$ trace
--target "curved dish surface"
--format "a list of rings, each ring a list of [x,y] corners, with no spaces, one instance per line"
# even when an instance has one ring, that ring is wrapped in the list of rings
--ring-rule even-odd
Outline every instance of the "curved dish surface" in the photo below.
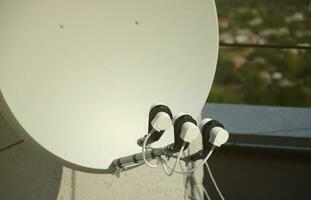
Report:
[[[0,47],[0,111],[4,114],[13,128],[21,137],[30,142],[43,151],[48,151],[71,166],[88,171],[107,169],[114,159],[139,152],[140,148],[136,144],[136,140],[147,132],[149,107],[158,102],[167,104],[175,115],[182,111],[198,117],[205,102],[213,80],[218,56],[218,32],[216,8],[213,0],[198,0],[194,1],[184,0],[99,0],[1,0],[0,5],[0,24],[1,28]],[[172,141],[172,129],[160,140],[164,145]]]

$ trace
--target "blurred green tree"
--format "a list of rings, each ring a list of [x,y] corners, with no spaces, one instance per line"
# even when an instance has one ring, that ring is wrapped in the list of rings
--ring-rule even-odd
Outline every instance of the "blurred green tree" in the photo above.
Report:
[[[214,84],[207,102],[231,103],[289,106],[298,106],[311,107],[311,51],[293,49],[289,50],[275,49],[226,47],[220,49],[219,59]],[[221,42],[229,43],[262,44],[295,45],[302,44],[311,46],[311,1],[307,0],[275,0],[271,1],[265,0],[216,0],[219,18],[220,36]]]

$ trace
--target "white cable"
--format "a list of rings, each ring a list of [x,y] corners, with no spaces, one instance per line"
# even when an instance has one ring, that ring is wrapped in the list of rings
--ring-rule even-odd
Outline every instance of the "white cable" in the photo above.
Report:
[[[171,169],[170,173],[168,170],[165,166],[165,164],[168,164],[167,161],[166,161],[162,158],[161,157],[159,158],[165,172],[167,176],[169,176],[173,175],[174,172],[176,172],[176,168],[178,163],[180,163],[180,159],[182,155],[184,148],[185,150],[186,143],[183,143],[183,144],[180,150],[177,158],[175,162],[173,167],[169,168]],[[165,163],[162,162],[164,161]]]
[[[166,174],[169,174],[169,172],[167,168],[165,166],[166,162],[165,164],[165,160],[160,157],[159,158],[160,163],[161,161],[161,165],[163,169]]]
[[[166,160],[164,160],[164,159],[160,157],[159,159],[166,174],[169,174],[168,169],[167,170],[166,165],[170,167]],[[179,171],[175,170],[176,173],[179,173],[185,175],[189,175],[189,172],[188,172],[187,173],[180,162],[178,162],[182,171]],[[210,200],[211,200],[211,198],[208,193],[203,184],[202,186],[203,192],[207,199]],[[196,184],[195,182],[195,187],[198,188],[197,182]],[[213,151],[212,149],[211,151]],[[191,170],[187,170],[189,171]],[[198,191],[199,193],[199,190]]]
[[[197,166],[196,167],[186,171],[188,172],[186,173],[190,173],[195,171],[202,167],[204,164],[205,163],[206,163],[208,159],[209,159],[213,152],[215,148],[215,147],[213,144],[209,152],[202,162]]]
[[[150,137],[155,131],[156,130],[152,129],[145,138],[143,144],[142,148],[142,152],[144,163],[148,166],[152,168],[156,168],[157,167],[159,162],[155,165],[154,165],[147,161],[146,156],[146,148],[147,142]]]
[[[207,162],[206,161],[205,165],[208,171],[210,177],[219,195],[222,200],[226,200],[225,199],[220,190],[214,178],[210,168]]]
[[[193,172],[197,170],[203,166],[207,161],[209,159],[213,152],[216,146],[213,145],[211,149],[207,155],[201,163],[197,166],[196,167],[186,171],[186,172],[175,170],[175,173],[182,174],[188,174]],[[163,165],[164,170],[167,171],[168,171],[166,167],[170,168],[172,171],[172,168],[167,161],[161,158],[165,163],[165,165]]]
[[[211,198],[208,193],[203,184],[202,186],[203,192],[207,199],[210,200],[211,200]]]
[[[186,144],[187,143],[183,143],[182,147],[181,148],[177,158],[172,169],[171,168],[171,172],[167,175],[170,176],[176,171],[177,164],[180,163],[180,159],[183,154],[182,154],[185,148]]]
[[[199,185],[200,187],[199,183],[198,185],[195,179],[194,174],[190,175],[194,177],[191,178],[193,178],[195,183],[194,184],[195,187],[199,195],[200,199],[203,199],[205,198],[202,198],[201,193],[199,189]],[[203,192],[207,198],[208,200],[212,200],[211,199],[208,193],[203,185],[204,184],[201,184],[203,191]],[[181,170],[184,172],[185,172],[185,170],[180,162],[179,162]],[[185,177],[189,175],[190,174],[184,174],[183,176]]]
[[[185,173],[186,171],[183,167],[180,161],[179,163],[180,167],[182,172]],[[186,176],[187,175],[189,174],[182,174]]]
[[[170,173],[168,169],[169,168],[171,170],[174,168],[170,166],[167,160],[166,160],[161,157],[159,158],[161,163],[161,164],[163,168],[163,169],[167,175]],[[184,175],[188,174],[188,173],[180,171],[175,169],[174,173],[175,171],[175,173]]]

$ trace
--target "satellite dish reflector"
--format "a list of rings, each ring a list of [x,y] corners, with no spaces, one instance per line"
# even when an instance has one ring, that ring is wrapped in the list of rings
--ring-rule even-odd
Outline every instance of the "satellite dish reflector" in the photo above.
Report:
[[[72,1],[66,0],[42,1],[28,0],[1,0],[0,5],[0,25],[1,29],[0,46],[0,109],[14,130],[27,141],[32,143],[41,150],[46,150],[73,167],[87,171],[106,170],[114,159],[141,151],[135,141],[148,132],[148,114],[151,105],[161,102],[169,106],[174,114],[183,112],[198,116],[207,98],[214,76],[218,52],[218,31],[215,5],[213,0],[169,0],[100,0],[84,0]],[[166,144],[173,141],[173,133],[171,129],[161,140]]]

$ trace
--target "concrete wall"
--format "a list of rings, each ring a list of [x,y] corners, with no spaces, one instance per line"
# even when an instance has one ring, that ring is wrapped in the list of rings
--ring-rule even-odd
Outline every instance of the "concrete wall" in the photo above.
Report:
[[[235,200],[294,200],[306,200],[311,199],[311,192],[310,188],[311,184],[311,152],[279,150],[255,148],[242,148],[225,146],[217,151],[210,161],[210,166],[221,190],[226,199]],[[204,181],[209,193],[213,200],[217,200],[219,198],[206,171],[205,181]]]
[[[227,144],[216,150],[209,162],[212,170],[220,188],[226,199],[239,200],[246,200],[250,199],[255,200],[273,200],[277,199],[288,200],[304,200],[311,199],[311,126],[311,108],[297,108],[266,106],[235,105],[221,104],[208,104],[203,111],[203,116],[209,116],[222,122],[230,133],[230,138]],[[206,170],[205,184],[213,200],[219,199],[208,175]]]

